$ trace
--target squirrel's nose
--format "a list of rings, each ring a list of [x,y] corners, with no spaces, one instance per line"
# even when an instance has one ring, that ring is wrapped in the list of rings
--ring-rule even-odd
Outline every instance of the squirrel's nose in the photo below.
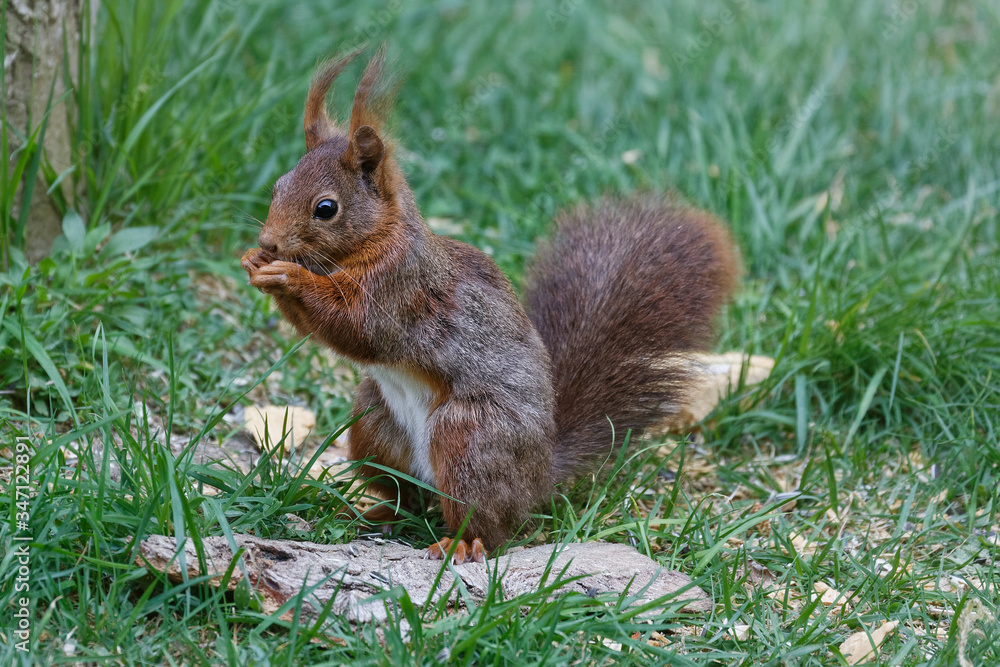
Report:
[[[264,229],[259,233],[258,241],[261,249],[272,253],[276,253],[278,249],[276,241],[273,236],[268,230]]]

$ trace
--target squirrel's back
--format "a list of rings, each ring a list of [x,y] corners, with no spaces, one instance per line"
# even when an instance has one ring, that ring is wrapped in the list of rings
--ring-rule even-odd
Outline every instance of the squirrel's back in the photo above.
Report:
[[[554,238],[542,246],[527,275],[525,307],[551,355],[556,399],[553,475],[556,482],[593,470],[612,453],[612,444],[620,444],[628,430],[638,431],[665,416],[683,402],[692,371],[683,361],[684,352],[706,349],[712,343],[717,316],[735,288],[740,265],[728,231],[710,215],[669,199],[645,196],[622,200],[607,199],[595,206],[582,206],[558,216]]]

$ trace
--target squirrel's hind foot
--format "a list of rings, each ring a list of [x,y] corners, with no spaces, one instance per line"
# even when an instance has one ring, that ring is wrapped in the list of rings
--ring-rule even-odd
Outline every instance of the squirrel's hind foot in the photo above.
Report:
[[[483,543],[479,538],[475,538],[470,545],[464,540],[458,540],[452,556],[452,564],[459,564],[471,562],[484,563],[487,555]],[[444,560],[454,541],[452,538],[446,537],[427,548],[425,557],[431,560]]]

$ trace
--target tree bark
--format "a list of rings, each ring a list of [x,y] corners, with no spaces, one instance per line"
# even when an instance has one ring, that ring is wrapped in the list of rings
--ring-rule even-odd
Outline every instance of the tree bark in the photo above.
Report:
[[[6,157],[13,166],[12,155],[24,143],[18,133],[27,138],[42,120],[54,81],[53,101],[59,99],[66,90],[63,74],[64,58],[72,77],[76,76],[82,0],[5,0],[7,4],[4,64],[6,89],[3,104],[7,121],[17,132],[8,132],[10,154]],[[30,262],[36,262],[50,253],[53,240],[61,234],[61,214],[47,191],[49,186],[39,169],[31,198],[25,232],[25,252]],[[69,116],[74,106],[67,99],[53,108],[50,114],[43,143],[46,159],[58,175],[72,164]],[[19,216],[23,201],[24,184],[20,182],[14,204],[14,219]],[[69,185],[71,178],[62,182],[67,197],[71,194]]]

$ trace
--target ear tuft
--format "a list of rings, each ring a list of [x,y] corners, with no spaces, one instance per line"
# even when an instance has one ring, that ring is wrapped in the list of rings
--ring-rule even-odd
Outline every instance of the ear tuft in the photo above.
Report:
[[[328,116],[326,109],[326,96],[334,81],[343,71],[351,61],[361,53],[363,49],[359,47],[352,52],[324,64],[317,70],[307,96],[305,111],[303,121],[307,152],[333,137],[337,132],[335,121]]]
[[[366,172],[373,172],[382,161],[385,155],[385,145],[374,128],[369,125],[363,125],[355,131],[350,143],[349,151],[356,165]]]

